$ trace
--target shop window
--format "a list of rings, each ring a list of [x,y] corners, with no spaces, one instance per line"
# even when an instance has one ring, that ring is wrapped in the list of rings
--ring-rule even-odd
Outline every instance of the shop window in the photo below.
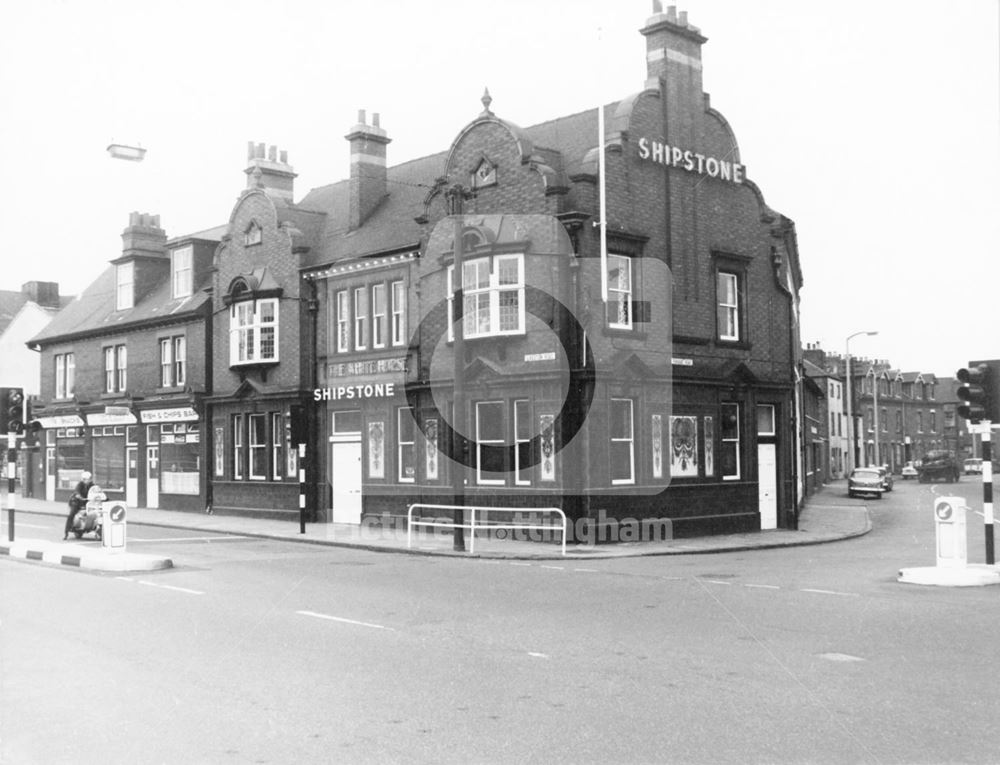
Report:
[[[391,339],[392,345],[397,346],[404,345],[406,341],[406,319],[405,315],[406,303],[406,295],[404,281],[397,281],[392,283],[391,288],[391,308],[392,312]]]
[[[479,485],[501,485],[505,484],[503,458],[504,430],[503,401],[486,401],[476,403],[475,412],[476,442],[476,480]]]
[[[72,397],[74,395],[75,379],[75,353],[55,354],[55,398],[60,399]]]
[[[85,467],[85,443],[82,429],[78,428],[57,429],[54,447],[55,451],[57,488],[64,490],[73,490],[80,479]]]
[[[469,338],[523,334],[525,330],[524,285],[524,264],[522,254],[511,254],[476,259],[463,262],[463,336]],[[447,273],[448,305],[449,316],[454,316],[454,268],[450,266]],[[449,324],[449,340],[454,337]]]
[[[113,427],[95,428],[92,432],[92,437],[93,466],[92,470],[94,484],[101,486],[104,491],[124,491],[126,470],[124,427]]]
[[[516,400],[514,404],[515,468],[515,485],[530,485],[531,481],[530,453],[531,433],[531,421],[530,402],[526,400]]]
[[[200,430],[198,423],[170,423],[161,425],[159,441],[160,487],[161,493],[170,494],[196,496],[200,493],[199,484],[201,471]]]
[[[386,289],[384,284],[378,284],[372,286],[372,344],[373,348],[384,348],[386,344]]]
[[[608,327],[615,329],[631,330],[633,326],[632,308],[633,300],[633,289],[632,260],[627,256],[609,253],[607,257],[607,290],[608,294],[607,311]]]
[[[271,298],[234,303],[230,308],[230,365],[236,365],[278,361],[278,332],[279,328],[277,299]]]
[[[134,262],[128,262],[116,265],[116,310],[124,310],[132,308],[134,304]]]
[[[266,435],[266,416],[262,414],[249,414],[248,419],[248,441],[249,471],[248,476],[250,480],[267,480],[267,459],[268,443]]]
[[[104,347],[105,392],[125,392],[127,384],[127,350],[125,345],[117,345]]]
[[[350,309],[348,292],[345,290],[336,292],[336,326],[337,348],[337,352],[347,352],[350,348]]]
[[[161,376],[160,387],[180,387],[186,384],[186,338],[182,336],[166,338],[160,338],[160,372]]]
[[[723,403],[721,407],[720,430],[720,467],[723,480],[735,480],[740,478],[740,456],[741,448],[739,403]]]
[[[364,350],[367,346],[367,327],[368,311],[367,290],[363,287],[354,288],[354,346],[355,350]]]
[[[635,482],[634,467],[634,440],[633,401],[629,399],[611,399],[609,424],[611,481],[612,485],[621,484],[631,484]]]
[[[282,414],[274,413],[272,417],[271,440],[272,448],[271,463],[274,480],[282,480],[283,456],[283,441],[284,431]]]
[[[172,297],[176,299],[190,296],[192,292],[193,281],[192,260],[193,249],[190,245],[173,251],[171,255],[171,271]]]
[[[415,451],[415,424],[412,412],[409,408],[398,408],[397,413],[397,477],[399,482],[414,483],[416,462]]]
[[[234,415],[231,422],[233,451],[233,480],[241,480],[244,474],[243,469],[244,458],[243,447],[243,415]]]

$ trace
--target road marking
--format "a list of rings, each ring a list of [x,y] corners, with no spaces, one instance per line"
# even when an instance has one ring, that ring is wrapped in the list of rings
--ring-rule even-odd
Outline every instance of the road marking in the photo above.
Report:
[[[698,580],[704,582],[718,585],[731,586],[732,582],[716,580],[702,579]]]
[[[541,565],[540,568],[552,570],[565,570],[565,568],[561,566]]]
[[[138,584],[164,589],[196,595],[201,595],[206,594],[202,591],[185,588],[171,585],[157,583],[144,580],[137,580]]]
[[[548,658],[550,657],[546,654],[537,652],[533,652],[529,651],[528,654],[529,656],[537,658]]]
[[[527,563],[510,561],[509,564],[513,566],[529,567],[533,565],[531,563]]]
[[[859,595],[856,593],[850,593],[818,589],[804,588],[799,591],[812,593],[833,595],[855,597]]]
[[[753,588],[766,589],[777,590],[781,588],[775,585],[755,584],[744,584],[743,586],[749,588]]]
[[[821,658],[832,661],[841,662],[862,662],[867,660],[860,657],[841,653],[831,652],[817,655]]]
[[[237,535],[226,535],[224,536],[188,537],[162,538],[138,538],[131,536],[127,537],[129,542],[184,542],[205,541],[209,542],[248,539],[252,537]]]
[[[296,611],[297,614],[326,620],[384,630],[391,631],[395,631],[393,628],[382,625],[353,620],[310,611]]]
[[[599,570],[586,568],[575,568],[572,570],[576,572],[599,573]]]

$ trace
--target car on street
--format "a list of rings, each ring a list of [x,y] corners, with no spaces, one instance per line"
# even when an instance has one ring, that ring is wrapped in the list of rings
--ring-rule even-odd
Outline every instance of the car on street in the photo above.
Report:
[[[864,467],[853,469],[848,478],[848,497],[854,497],[864,495],[874,496],[880,499],[886,490],[882,469],[877,467]]]
[[[932,450],[925,453],[918,472],[919,482],[925,483],[938,479],[942,479],[948,482],[958,482],[961,474],[961,468],[955,454],[948,450]]]
[[[918,475],[918,471],[913,462],[911,461],[905,464],[901,471],[901,475],[904,480],[912,478],[916,478]]]
[[[983,469],[983,463],[982,459],[976,458],[971,458],[964,460],[963,467],[965,475],[974,474],[981,474]]]

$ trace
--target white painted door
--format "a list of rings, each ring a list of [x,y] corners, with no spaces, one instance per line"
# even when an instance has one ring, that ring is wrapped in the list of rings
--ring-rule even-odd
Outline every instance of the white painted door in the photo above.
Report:
[[[46,466],[45,489],[45,498],[49,501],[55,501],[56,473],[56,468],[55,447],[46,447]]]
[[[147,446],[146,473],[146,508],[158,508],[159,503],[158,499],[159,495],[159,446]]]
[[[128,507],[133,508],[138,507],[138,486],[139,480],[138,457],[138,447],[126,447],[126,492],[125,501]]]
[[[762,530],[777,528],[777,480],[776,445],[764,443],[758,445],[759,512],[760,512]]]
[[[333,522],[359,524],[361,520],[362,504],[362,454],[360,441],[333,441],[331,445],[331,466]]]

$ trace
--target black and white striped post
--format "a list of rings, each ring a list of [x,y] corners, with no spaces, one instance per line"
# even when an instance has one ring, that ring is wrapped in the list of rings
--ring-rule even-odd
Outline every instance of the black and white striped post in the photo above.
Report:
[[[995,563],[994,551],[994,522],[993,499],[991,428],[992,424],[988,419],[981,422],[983,499],[986,563],[991,566]]]
[[[17,452],[16,447],[16,434],[10,433],[7,436],[7,458],[8,464],[7,468],[8,480],[8,541],[13,543],[15,534],[16,483]]]
[[[306,472],[305,468],[306,452],[306,443],[300,443],[297,445],[298,451],[298,466],[299,488],[299,508],[300,534],[306,534]]]

